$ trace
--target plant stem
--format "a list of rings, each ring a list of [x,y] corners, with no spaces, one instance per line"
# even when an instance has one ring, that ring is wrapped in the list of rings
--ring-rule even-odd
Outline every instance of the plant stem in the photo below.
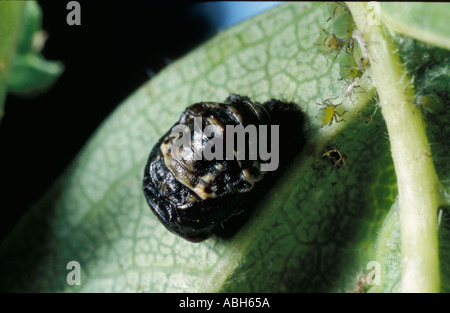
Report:
[[[401,234],[402,276],[402,292],[439,292],[440,284],[437,227],[437,211],[440,201],[439,182],[431,156],[431,152],[426,134],[426,126],[420,108],[416,108],[409,99],[414,99],[414,92],[405,68],[401,61],[391,37],[383,31],[382,26],[368,25],[367,16],[369,12],[366,8],[364,3],[348,3],[358,29],[362,32],[367,45],[371,65],[372,79],[377,88],[380,100],[380,104],[389,134],[392,155],[398,182]]]

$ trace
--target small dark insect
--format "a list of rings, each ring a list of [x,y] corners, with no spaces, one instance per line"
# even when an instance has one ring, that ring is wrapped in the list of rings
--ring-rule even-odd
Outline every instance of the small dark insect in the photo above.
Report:
[[[322,156],[322,158],[328,158],[333,166],[331,170],[336,169],[336,170],[345,168],[347,165],[347,158],[345,154],[340,151],[336,145],[331,145],[326,147],[327,151]]]
[[[247,97],[232,94],[223,103],[209,102],[200,102],[187,107],[176,124],[157,142],[150,154],[144,173],[143,188],[146,199],[151,209],[168,230],[192,242],[197,242],[207,239],[213,231],[221,227],[224,222],[243,211],[249,210],[247,206],[241,207],[243,202],[258,181],[262,180],[265,173],[260,166],[268,162],[259,156],[255,159],[246,158],[242,160],[236,158],[238,140],[234,140],[234,159],[227,159],[225,149],[219,152],[223,157],[209,160],[202,155],[208,145],[211,149],[212,138],[220,138],[226,143],[227,126],[254,126],[280,124],[279,152],[280,164],[298,153],[303,144],[303,114],[296,104],[283,102],[273,99],[262,104],[252,101]],[[180,125],[191,135],[192,143],[187,150],[192,151],[191,156],[203,156],[199,158],[187,158],[181,156],[185,151],[180,150],[181,135],[171,131]],[[210,125],[214,130],[214,137],[210,138],[205,136],[195,138],[195,122],[201,119],[202,129]],[[250,136],[245,136],[245,151],[249,151]],[[274,148],[273,141],[269,141],[266,146]],[[270,130],[267,138],[272,138]],[[219,148],[214,144],[214,151]],[[282,122],[289,126],[281,126]]]

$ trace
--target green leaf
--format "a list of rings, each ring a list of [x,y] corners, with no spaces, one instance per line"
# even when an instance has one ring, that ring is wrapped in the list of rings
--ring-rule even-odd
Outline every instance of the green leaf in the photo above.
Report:
[[[381,6],[380,16],[384,24],[394,31],[431,44],[440,47],[450,49],[450,35],[448,31],[448,22],[450,18],[450,3],[431,3],[421,2],[404,4],[400,2],[383,2]]]
[[[63,65],[59,62],[49,61],[37,54],[33,53],[28,53],[24,55],[17,55],[13,63],[13,68],[8,83],[8,91],[14,93],[24,95],[34,95],[48,90],[62,73],[63,69]]]
[[[378,103],[370,72],[358,78],[355,88],[345,96],[351,82],[344,81],[339,74],[340,65],[333,54],[317,54],[323,29],[333,29],[326,6],[316,3],[287,3],[221,33],[183,58],[173,63],[134,93],[105,121],[62,177],[39,203],[35,205],[0,247],[0,291],[85,291],[106,292],[129,291],[168,292],[189,291],[225,292],[362,291],[371,286],[360,286],[370,261],[382,262],[382,286],[372,286],[368,291],[397,291],[399,267],[398,251],[393,248],[382,250],[386,242],[398,243],[398,228],[393,218],[399,192],[395,166],[391,153],[392,133],[388,139],[384,115]],[[187,105],[202,101],[222,101],[231,93],[243,94],[260,103],[275,98],[297,103],[306,114],[308,125],[306,145],[302,152],[271,188],[262,194],[249,221],[230,238],[215,236],[199,244],[190,243],[166,230],[148,208],[141,187],[144,167],[149,153],[155,143],[173,124]],[[417,69],[401,67],[405,74],[414,73],[418,90],[428,95],[430,83],[440,88],[436,94],[446,103],[448,98],[443,81],[448,71],[431,47],[423,47],[432,58],[432,62],[413,61],[419,54],[402,51],[409,63],[419,65]],[[446,187],[448,140],[448,112],[426,115],[428,141],[435,144],[431,151],[442,186]],[[323,127],[322,105],[327,99],[337,106],[345,122],[335,122]],[[335,168],[330,160],[322,157],[331,143],[346,155],[347,167]],[[70,261],[78,261],[81,267],[81,285],[67,285],[66,278],[70,271],[65,268]],[[384,63],[371,54],[373,71]],[[384,96],[387,87],[377,81],[378,93]],[[377,46],[393,39],[387,35],[372,45]],[[442,284],[448,282],[446,271],[442,270]],[[386,265],[394,274],[386,275]],[[441,260],[447,260],[445,254],[440,254]],[[399,39],[394,45],[403,45]],[[389,264],[397,264],[393,270]],[[421,114],[419,105],[416,114]]]
[[[51,61],[46,60],[41,54],[40,51],[45,42],[46,36],[45,32],[41,30],[42,13],[38,3],[35,1],[27,1],[25,4],[25,15],[24,22],[16,54],[10,76],[8,82],[8,91],[14,93],[27,96],[32,96],[44,92],[50,88],[61,74],[64,68],[61,62]]]
[[[37,1],[29,1],[25,3],[24,10],[24,17],[18,45],[17,49],[17,53],[21,54],[25,54],[35,49],[33,42],[35,34],[41,30],[42,18],[42,12],[40,7]]]
[[[4,113],[3,110],[3,104],[7,90],[7,84],[11,69],[11,66],[16,48],[17,48],[22,21],[25,2],[14,3],[9,1],[2,1],[0,4],[0,78],[0,121]]]
[[[368,292],[397,292],[401,291],[401,253],[400,230],[398,199],[393,205],[388,215],[385,220],[377,241],[376,259],[381,265],[381,277],[382,284],[373,286]]]

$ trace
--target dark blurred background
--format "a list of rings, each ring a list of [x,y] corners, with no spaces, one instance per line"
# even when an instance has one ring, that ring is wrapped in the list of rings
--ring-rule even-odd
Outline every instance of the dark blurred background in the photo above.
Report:
[[[130,94],[173,60],[182,56],[221,30],[279,4],[271,2],[204,2],[105,1],[94,0],[78,1],[81,6],[81,26],[68,26],[66,22],[67,10],[66,5],[69,1],[43,0],[39,2],[43,11],[43,29],[50,35],[42,52],[48,60],[58,60],[64,63],[65,71],[53,87],[46,93],[33,98],[23,98],[8,94],[5,104],[5,115],[0,125],[0,185],[1,195],[0,240],[2,240],[30,205],[40,198],[76,155],[93,132],[113,109]]]

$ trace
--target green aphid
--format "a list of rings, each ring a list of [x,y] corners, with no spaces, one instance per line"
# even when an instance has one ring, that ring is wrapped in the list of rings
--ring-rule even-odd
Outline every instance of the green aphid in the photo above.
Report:
[[[343,39],[349,38],[353,35],[352,34],[355,27],[354,21],[350,12],[349,11],[343,13],[336,17],[334,21],[333,22],[331,30],[338,38]]]
[[[426,68],[425,74],[419,83],[419,85],[421,88],[421,94],[428,94],[437,93],[440,97],[444,98],[448,98],[449,93],[450,89],[450,57],[446,57],[444,56],[439,63],[431,67]]]
[[[364,72],[370,65],[369,59],[367,53],[362,51],[360,44],[358,40],[354,40],[352,48],[352,55],[357,65],[361,72]]]
[[[441,98],[435,94],[427,94],[423,95],[419,95],[416,97],[415,104],[420,106],[427,112],[435,114],[438,114],[444,111],[445,106]]]
[[[358,77],[361,77],[363,73],[360,69],[353,56],[350,49],[349,53],[343,53],[340,55],[338,60],[340,73],[341,77],[345,80],[351,80],[351,81]]]
[[[320,110],[322,114],[318,117],[321,121],[322,127],[328,125],[328,126],[332,125],[333,121],[336,123],[338,123],[346,120],[342,119],[338,119],[338,117],[343,117],[341,116],[347,112],[348,111],[346,111],[339,113],[337,109],[341,104],[342,103],[336,104],[334,104],[330,101],[338,98],[334,98],[332,99],[327,99],[322,102],[324,103],[315,103],[317,104],[324,107],[320,109]]]
[[[319,50],[324,53],[339,53],[340,51],[344,46],[345,42],[341,39],[337,37],[332,33],[327,32],[324,28],[323,31],[315,43],[318,47],[319,45]]]
[[[341,39],[336,36],[332,33],[328,33],[324,28],[323,31],[315,43],[318,47],[318,51],[323,54],[334,54],[333,62],[337,58],[343,49],[348,50],[348,44],[351,38],[345,39]]]
[[[327,20],[333,20],[333,21],[342,14],[349,11],[348,7],[343,3],[341,2],[328,2],[327,5],[328,13],[330,14],[330,18]]]

